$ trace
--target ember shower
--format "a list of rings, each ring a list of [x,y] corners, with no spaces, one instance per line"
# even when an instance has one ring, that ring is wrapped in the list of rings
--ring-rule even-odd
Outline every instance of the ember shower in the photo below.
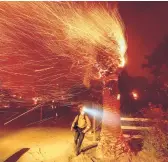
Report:
[[[103,72],[111,68],[113,73],[120,66],[124,66],[124,57],[127,47],[122,21],[118,12],[117,8],[110,3],[101,2],[1,2],[0,5],[0,59],[0,73],[3,86],[13,90],[13,91],[22,95],[42,96],[46,99],[51,97],[59,99],[63,97],[66,98],[72,97],[67,92],[72,86],[84,84],[85,86],[89,86],[90,79],[99,79]]]

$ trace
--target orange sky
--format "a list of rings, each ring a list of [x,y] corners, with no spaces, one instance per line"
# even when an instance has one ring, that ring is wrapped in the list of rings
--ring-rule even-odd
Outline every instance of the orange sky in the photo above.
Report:
[[[144,76],[148,76],[149,74],[146,68],[144,71],[141,67],[141,64],[145,63],[144,56],[145,55],[150,54],[158,44],[162,41],[163,37],[167,35],[168,33],[168,21],[167,17],[168,13],[168,2],[120,2],[119,6],[120,8],[120,12],[125,23],[126,28],[127,32],[128,42],[128,52],[127,50],[128,58],[128,70],[131,75],[136,76],[140,75]]]

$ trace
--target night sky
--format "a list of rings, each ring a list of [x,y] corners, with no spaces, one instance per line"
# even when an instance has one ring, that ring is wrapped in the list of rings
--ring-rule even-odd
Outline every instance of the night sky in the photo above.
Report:
[[[127,50],[128,58],[128,63],[127,65],[129,74],[133,76],[145,76],[149,78],[150,79],[149,73],[146,69],[142,69],[141,66],[145,62],[144,55],[150,55],[153,51],[168,33],[168,17],[167,19],[168,11],[168,3],[166,2],[119,2],[119,6],[120,12],[125,24],[128,42],[128,52]]]

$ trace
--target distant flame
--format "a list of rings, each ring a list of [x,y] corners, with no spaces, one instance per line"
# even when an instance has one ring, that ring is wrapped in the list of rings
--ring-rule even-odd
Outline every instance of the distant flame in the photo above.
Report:
[[[120,94],[117,95],[117,100],[120,100]]]
[[[139,99],[138,98],[138,94],[136,92],[132,92],[132,95],[135,100]]]

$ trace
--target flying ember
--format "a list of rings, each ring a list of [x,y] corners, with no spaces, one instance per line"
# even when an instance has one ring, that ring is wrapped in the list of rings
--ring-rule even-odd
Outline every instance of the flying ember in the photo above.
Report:
[[[102,72],[108,71],[115,72],[118,67],[124,66],[125,62],[124,56],[127,49],[127,45],[124,31],[124,27],[117,8],[107,3],[83,2],[27,2],[23,3],[19,2],[2,2],[0,5],[0,45],[1,47],[0,60],[1,69],[0,67],[1,78],[3,81],[3,86],[11,89],[15,92],[25,95],[30,94],[35,97],[40,96],[46,99],[50,97],[61,99],[61,96],[66,96],[66,98],[71,98],[69,90],[72,86],[85,85],[89,84],[90,80],[96,78],[100,78]]]

